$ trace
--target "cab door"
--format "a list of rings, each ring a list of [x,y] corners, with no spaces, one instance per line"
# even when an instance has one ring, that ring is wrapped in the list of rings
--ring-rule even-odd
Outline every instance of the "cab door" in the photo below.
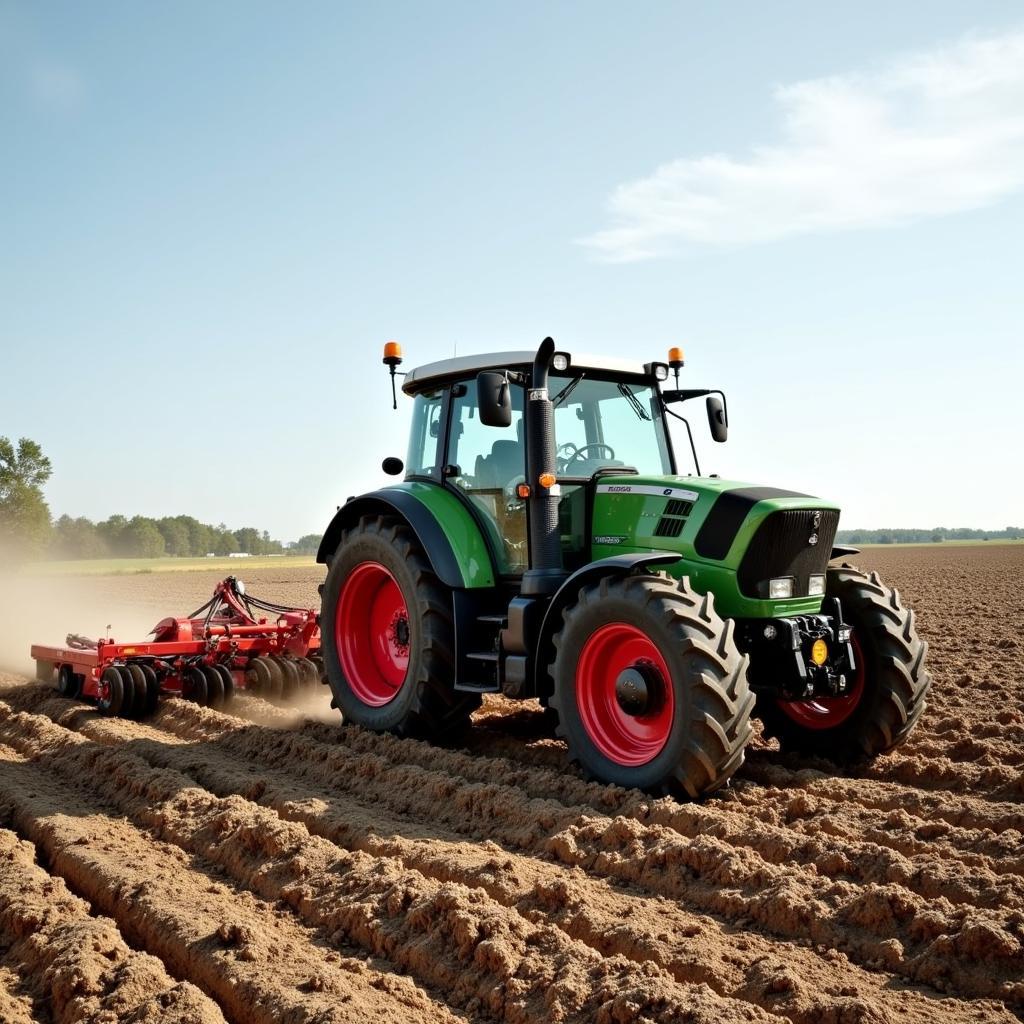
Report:
[[[477,407],[475,385],[471,382],[453,385],[449,429],[447,483],[460,491],[472,507],[482,527],[498,571],[502,575],[520,575],[529,566],[526,503],[516,494],[516,486],[525,481],[525,454],[522,388],[512,388],[513,420],[508,428],[497,428],[481,424]]]

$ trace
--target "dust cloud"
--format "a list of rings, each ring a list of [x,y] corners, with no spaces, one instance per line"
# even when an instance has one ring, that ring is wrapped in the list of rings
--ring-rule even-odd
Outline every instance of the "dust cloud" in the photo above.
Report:
[[[162,615],[150,605],[127,602],[110,594],[109,577],[38,576],[32,568],[0,563],[0,670],[30,676],[35,674],[35,666],[30,654],[31,645],[37,643],[62,647],[67,633],[79,633],[95,639],[109,634],[126,641],[144,639]]]

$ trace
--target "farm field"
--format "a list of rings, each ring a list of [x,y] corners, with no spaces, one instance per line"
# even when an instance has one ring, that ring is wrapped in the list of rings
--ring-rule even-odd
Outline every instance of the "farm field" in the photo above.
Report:
[[[140,639],[158,618],[201,605],[224,571],[18,578],[0,594],[0,723],[0,1022],[202,1022],[318,1024],[347,1021],[793,1022],[803,1024],[1013,1022],[1024,1013],[1024,545],[875,546],[851,561],[880,572],[916,610],[934,680],[929,706],[909,743],[867,768],[844,775],[826,761],[791,758],[757,741],[727,792],[698,805],[585,782],[547,732],[539,708],[489,697],[460,747],[442,748],[341,727],[325,696],[294,710],[239,693],[229,714],[168,700],[149,722],[105,718],[26,678],[29,643],[58,641],[71,630]],[[252,594],[314,607],[323,567],[276,558],[272,567],[232,563]]]

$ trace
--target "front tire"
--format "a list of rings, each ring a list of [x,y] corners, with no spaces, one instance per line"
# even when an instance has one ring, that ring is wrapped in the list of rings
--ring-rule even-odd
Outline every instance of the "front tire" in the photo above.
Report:
[[[898,591],[885,586],[875,571],[869,575],[846,565],[827,570],[826,594],[840,599],[844,620],[851,626],[856,668],[848,696],[801,701],[782,701],[769,694],[760,695],[757,712],[764,722],[766,736],[778,737],[782,750],[825,757],[839,764],[855,764],[889,751],[905,740],[924,711],[931,678],[924,665],[928,645],[917,635],[914,612],[902,604]]]
[[[695,799],[722,787],[743,763],[745,746],[751,735],[750,715],[755,701],[746,680],[748,659],[736,648],[731,621],[721,619],[714,610],[711,595],[699,596],[685,579],[677,581],[665,574],[608,578],[580,590],[577,603],[563,611],[563,629],[553,638],[556,654],[551,670],[555,688],[549,702],[558,714],[557,733],[567,741],[570,757],[579,762],[588,776],[604,782],[661,793],[676,789]]]
[[[357,526],[345,532],[333,557],[323,591],[321,623],[324,665],[335,702],[347,721],[375,730],[423,738],[438,738],[462,725],[480,702],[479,696],[454,691],[454,632],[451,597],[434,574],[424,551],[407,525],[392,517],[363,517]]]

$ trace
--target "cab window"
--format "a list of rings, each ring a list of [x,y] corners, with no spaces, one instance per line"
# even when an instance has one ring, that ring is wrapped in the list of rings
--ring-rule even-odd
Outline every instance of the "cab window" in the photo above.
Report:
[[[433,475],[437,462],[437,450],[440,431],[443,392],[437,391],[418,394],[414,401],[409,443],[406,462],[406,477]]]

